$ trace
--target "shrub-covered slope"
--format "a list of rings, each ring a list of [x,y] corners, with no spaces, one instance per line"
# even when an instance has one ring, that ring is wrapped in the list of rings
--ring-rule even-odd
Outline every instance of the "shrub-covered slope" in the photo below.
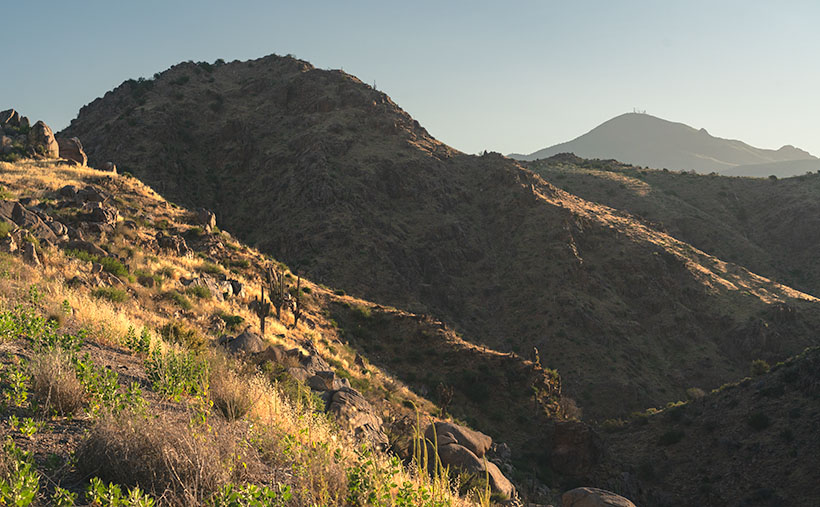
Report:
[[[427,313],[462,332],[471,343],[530,358],[537,347],[542,364],[557,369],[563,379],[563,392],[575,397],[589,417],[605,417],[680,398],[687,387],[711,388],[738,377],[753,358],[781,359],[815,342],[815,300],[708,255],[625,214],[563,192],[512,161],[493,153],[482,157],[463,155],[432,138],[388,97],[343,72],[319,70],[300,60],[271,56],[256,60],[218,65],[184,63],[146,80],[127,82],[84,107],[64,134],[81,138],[93,163],[112,160],[185,205],[211,207],[229,230],[318,280],[356,295],[416,313]],[[782,311],[795,318],[779,319]]]

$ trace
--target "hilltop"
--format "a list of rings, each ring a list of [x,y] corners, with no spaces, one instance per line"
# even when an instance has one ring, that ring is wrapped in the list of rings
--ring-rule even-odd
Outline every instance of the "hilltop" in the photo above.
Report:
[[[495,154],[478,157],[462,154],[437,141],[386,96],[343,72],[316,69],[301,60],[274,56],[222,65],[183,63],[144,81],[129,81],[84,107],[63,135],[80,136],[92,162],[112,160],[182,204],[213,208],[222,224],[240,237],[324,283],[352,294],[415,313],[429,314],[456,329],[473,344],[529,357],[536,346],[543,364],[560,372],[564,393],[574,398],[589,418],[603,418],[681,398],[688,387],[712,388],[740,375],[755,357],[780,360],[814,342],[815,299],[708,255],[625,214],[563,192],[515,162]],[[783,323],[776,316],[781,306],[798,317]],[[430,381],[416,379],[421,388],[433,391]]]
[[[777,150],[760,149],[739,141],[714,137],[704,129],[699,130],[681,123],[672,122],[646,114],[638,113],[627,113],[609,120],[574,140],[542,149],[528,155],[512,154],[512,158],[527,161],[547,158],[560,153],[572,153],[583,158],[614,159],[635,165],[656,168],[737,175],[762,176],[774,175],[786,177],[820,169],[820,161],[809,153],[793,146],[784,146]]]

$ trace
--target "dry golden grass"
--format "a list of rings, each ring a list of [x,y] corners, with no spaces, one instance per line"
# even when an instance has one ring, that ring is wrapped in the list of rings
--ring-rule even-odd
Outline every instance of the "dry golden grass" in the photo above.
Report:
[[[83,387],[76,376],[75,369],[68,355],[60,350],[52,350],[34,357],[30,364],[30,370],[32,385],[32,391],[39,402],[40,408],[47,414],[53,411],[63,416],[75,414],[83,405],[85,393]]]

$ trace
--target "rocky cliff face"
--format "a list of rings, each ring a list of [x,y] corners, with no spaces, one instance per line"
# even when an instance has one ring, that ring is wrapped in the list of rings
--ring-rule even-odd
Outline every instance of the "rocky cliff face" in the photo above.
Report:
[[[682,398],[687,387],[711,388],[744,373],[753,357],[781,358],[814,342],[815,300],[723,262],[610,208],[590,203],[558,189],[511,160],[494,153],[482,157],[466,156],[437,141],[386,96],[343,72],[319,70],[300,60],[271,56],[257,60],[218,65],[182,63],[148,80],[127,82],[83,108],[63,136],[81,138],[92,164],[110,160],[145,180],[167,196],[188,205],[212,208],[225,228],[321,281],[360,296],[419,313],[429,313],[459,329],[469,341],[498,351],[530,356],[535,346],[544,365],[560,370],[565,392],[576,398],[589,417],[605,417]],[[774,304],[788,306],[797,317],[784,322],[772,317]]]

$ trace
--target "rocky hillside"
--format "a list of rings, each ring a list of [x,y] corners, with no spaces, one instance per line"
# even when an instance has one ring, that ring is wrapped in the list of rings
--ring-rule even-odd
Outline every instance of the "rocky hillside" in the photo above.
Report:
[[[820,294],[820,269],[815,261],[815,253],[820,246],[817,217],[820,211],[820,174],[808,174],[786,179],[769,178],[763,179],[726,177],[646,169],[612,161],[586,160],[571,156],[562,155],[545,160],[529,163],[528,167],[561,188],[589,200],[623,210],[661,230],[719,258],[745,266],[755,272],[810,294]]]
[[[691,401],[660,410],[635,414],[630,422],[611,421],[606,439],[610,459],[618,473],[602,471],[600,483],[628,495],[639,505],[667,506],[690,505],[729,506],[820,505],[820,484],[817,480],[817,471],[820,467],[820,441],[817,431],[820,426],[820,349],[814,348],[775,366],[766,374],[767,365],[757,364],[753,375],[735,383],[727,384],[708,394],[696,393]]]
[[[563,393],[575,398],[588,418],[604,418],[683,398],[688,387],[710,389],[743,374],[752,359],[780,360],[816,342],[817,303],[813,298],[715,258],[626,214],[582,199],[557,188],[511,160],[494,154],[478,157],[461,154],[434,139],[388,97],[343,72],[319,70],[300,60],[271,56],[257,60],[217,65],[182,63],[148,80],[129,81],[84,107],[63,135],[81,137],[92,162],[112,161],[156,187],[176,202],[213,209],[225,229],[307,273],[311,278],[372,301],[431,316],[456,328],[471,344],[537,360],[561,374]]]
[[[562,153],[571,153],[586,158],[615,159],[637,165],[674,170],[695,171],[699,173],[730,172],[735,175],[760,175],[761,170],[770,171],[763,175],[791,176],[804,173],[807,164],[815,170],[820,169],[820,160],[803,150],[790,146],[784,146],[777,150],[760,149],[739,141],[714,137],[704,129],[698,130],[682,123],[672,122],[646,114],[627,113],[607,121],[585,134],[571,141],[545,148],[528,155],[512,154],[513,158],[529,161],[546,158]]]
[[[0,427],[49,485],[37,493],[41,499],[58,493],[53,484],[83,499],[91,476],[176,501],[206,502],[242,481],[268,487],[287,487],[294,504],[349,505],[353,498],[387,494],[391,505],[426,494],[459,505],[477,501],[488,477],[494,501],[518,497],[551,500],[539,463],[547,463],[553,425],[567,417],[557,373],[516,355],[475,346],[438,321],[352,297],[306,279],[219,229],[213,214],[203,209],[192,212],[169,203],[135,178],[48,158],[0,164],[0,263],[0,346],[5,352],[0,366],[17,380],[3,381]],[[37,387],[44,353],[42,342],[79,381],[69,413],[58,407],[59,419],[48,419],[49,394]],[[206,455],[179,459],[223,459],[228,470],[211,467],[207,483],[188,490],[187,481],[200,480],[177,473],[153,453],[162,445],[187,446]],[[418,438],[427,430],[443,465],[450,467],[454,476],[447,480],[432,461],[433,479],[410,472],[424,461]],[[195,426],[186,434],[186,418],[205,421],[220,433],[213,438],[226,449],[203,448]],[[161,423],[180,427],[164,441],[142,417],[144,408]],[[268,268],[282,276],[282,309],[271,307],[278,299],[265,275]],[[52,454],[64,457],[74,452],[80,461],[51,471],[47,462]],[[32,438],[19,428],[21,419],[56,436]],[[123,441],[116,427],[127,427],[131,439],[148,441],[143,449]],[[234,457],[255,468],[244,474],[230,472]],[[317,456],[299,446],[314,444],[318,434],[326,455]],[[260,477],[293,467],[286,480],[271,481]],[[139,403],[140,414],[122,414],[134,397]],[[391,481],[406,481],[403,494],[390,490]],[[441,442],[430,428],[434,421],[440,426]],[[258,301],[265,286],[267,311]],[[146,453],[145,460],[127,458],[132,453]],[[105,369],[115,372],[100,380]]]

